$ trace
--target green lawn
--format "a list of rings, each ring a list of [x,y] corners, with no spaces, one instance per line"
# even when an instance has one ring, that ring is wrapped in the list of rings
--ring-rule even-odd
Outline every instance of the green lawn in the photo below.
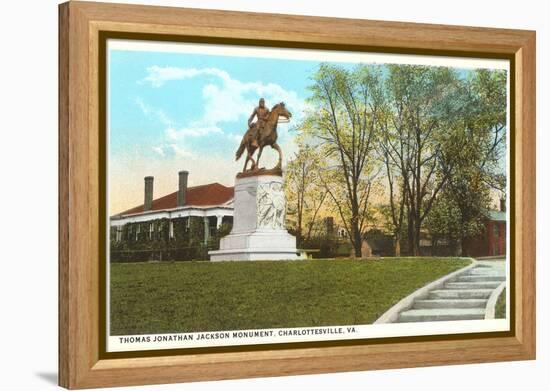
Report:
[[[110,319],[111,335],[207,331],[241,329],[364,324],[371,323],[403,297],[437,278],[470,264],[470,260],[451,258],[395,258],[375,261],[349,260],[315,260],[299,261],[223,262],[123,263],[111,265]]]
[[[499,297],[495,306],[495,318],[498,319],[502,319],[506,318],[506,289],[504,289],[499,296]]]

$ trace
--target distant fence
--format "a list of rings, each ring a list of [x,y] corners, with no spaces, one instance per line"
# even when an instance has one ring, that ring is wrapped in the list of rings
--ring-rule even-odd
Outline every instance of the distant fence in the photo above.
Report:
[[[191,247],[183,247],[163,249],[130,250],[110,250],[110,262],[122,263],[125,262],[140,262],[163,261],[180,261],[203,260],[209,260],[208,251],[216,249],[214,246],[195,246]]]

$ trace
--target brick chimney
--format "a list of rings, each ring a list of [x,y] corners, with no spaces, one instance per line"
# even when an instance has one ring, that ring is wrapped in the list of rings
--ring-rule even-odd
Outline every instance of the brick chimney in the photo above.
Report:
[[[177,198],[177,206],[184,206],[186,203],[186,193],[187,189],[188,177],[189,172],[187,171],[180,171],[179,174],[179,184]]]
[[[144,211],[147,211],[152,209],[153,194],[153,187],[154,177],[152,176],[146,176],[144,179],[145,184],[144,197]]]

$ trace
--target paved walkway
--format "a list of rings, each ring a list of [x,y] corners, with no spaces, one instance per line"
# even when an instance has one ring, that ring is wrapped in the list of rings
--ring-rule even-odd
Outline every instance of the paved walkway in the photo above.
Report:
[[[482,260],[474,267],[448,281],[440,288],[430,291],[427,297],[416,299],[411,308],[400,313],[396,322],[417,322],[440,321],[463,320],[484,319],[487,302],[492,292],[506,279],[505,268],[505,262],[502,258],[497,260]]]

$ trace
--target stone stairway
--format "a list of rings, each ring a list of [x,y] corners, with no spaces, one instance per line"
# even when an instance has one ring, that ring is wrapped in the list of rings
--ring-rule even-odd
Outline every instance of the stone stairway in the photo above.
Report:
[[[430,291],[426,297],[415,299],[411,308],[400,313],[396,322],[420,322],[465,320],[484,319],[488,299],[491,294],[505,279],[503,271],[484,264],[480,264],[446,282],[443,286]]]

